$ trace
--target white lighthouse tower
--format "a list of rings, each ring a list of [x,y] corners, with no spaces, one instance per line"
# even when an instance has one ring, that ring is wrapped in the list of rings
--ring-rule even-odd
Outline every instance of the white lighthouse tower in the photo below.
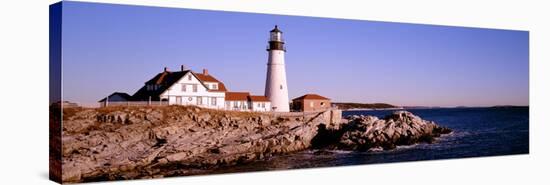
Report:
[[[284,57],[286,50],[284,46],[284,41],[282,38],[282,31],[280,31],[276,25],[274,29],[270,31],[270,35],[269,44],[267,49],[268,53],[267,74],[266,80],[265,95],[271,102],[272,110],[276,112],[289,112],[289,105],[288,90],[286,78],[285,65],[285,61]]]

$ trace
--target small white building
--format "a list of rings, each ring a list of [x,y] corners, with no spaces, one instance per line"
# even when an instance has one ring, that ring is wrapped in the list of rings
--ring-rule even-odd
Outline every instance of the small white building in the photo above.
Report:
[[[248,97],[251,95],[247,92],[226,92],[225,95],[225,109],[227,110],[240,111],[246,111],[250,110],[250,105]]]
[[[225,95],[225,109],[227,110],[240,111],[255,111],[262,112],[271,111],[271,104],[267,97],[263,96],[258,96],[250,95],[250,93],[246,92],[226,92]]]
[[[265,96],[249,96],[250,102],[250,104],[252,111],[264,112],[271,111],[271,103],[269,99]]]

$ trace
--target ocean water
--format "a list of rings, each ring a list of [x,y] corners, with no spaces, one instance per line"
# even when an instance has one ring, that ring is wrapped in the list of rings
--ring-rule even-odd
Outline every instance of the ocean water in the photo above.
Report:
[[[290,169],[369,164],[426,160],[448,159],[523,154],[529,154],[529,107],[509,107],[507,108],[449,108],[427,109],[413,109],[407,110],[426,120],[434,121],[438,124],[453,129],[452,133],[438,138],[434,144],[418,144],[410,146],[400,146],[393,150],[386,151],[366,152],[335,151],[323,152],[317,155],[316,150],[308,150],[285,155],[274,156],[264,160],[236,166],[220,168],[206,173],[218,173]],[[342,115],[373,115],[381,118],[393,112],[393,110],[375,110],[373,111],[344,111]]]

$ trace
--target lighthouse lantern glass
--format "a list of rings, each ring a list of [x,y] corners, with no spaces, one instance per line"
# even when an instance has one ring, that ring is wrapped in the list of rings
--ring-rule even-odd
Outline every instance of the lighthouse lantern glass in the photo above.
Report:
[[[281,33],[279,32],[271,32],[270,41],[282,41],[281,37]]]

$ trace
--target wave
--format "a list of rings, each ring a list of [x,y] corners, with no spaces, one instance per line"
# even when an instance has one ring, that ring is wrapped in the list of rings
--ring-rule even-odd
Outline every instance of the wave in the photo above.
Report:
[[[418,144],[406,145],[400,145],[396,146],[396,148],[394,149],[398,150],[409,149],[414,148],[423,144],[420,144],[416,143]]]
[[[312,150],[308,150],[304,151],[304,153],[309,154],[313,154],[322,152],[324,153],[341,154],[347,154],[355,152],[356,151],[339,150],[323,149],[310,149]]]

